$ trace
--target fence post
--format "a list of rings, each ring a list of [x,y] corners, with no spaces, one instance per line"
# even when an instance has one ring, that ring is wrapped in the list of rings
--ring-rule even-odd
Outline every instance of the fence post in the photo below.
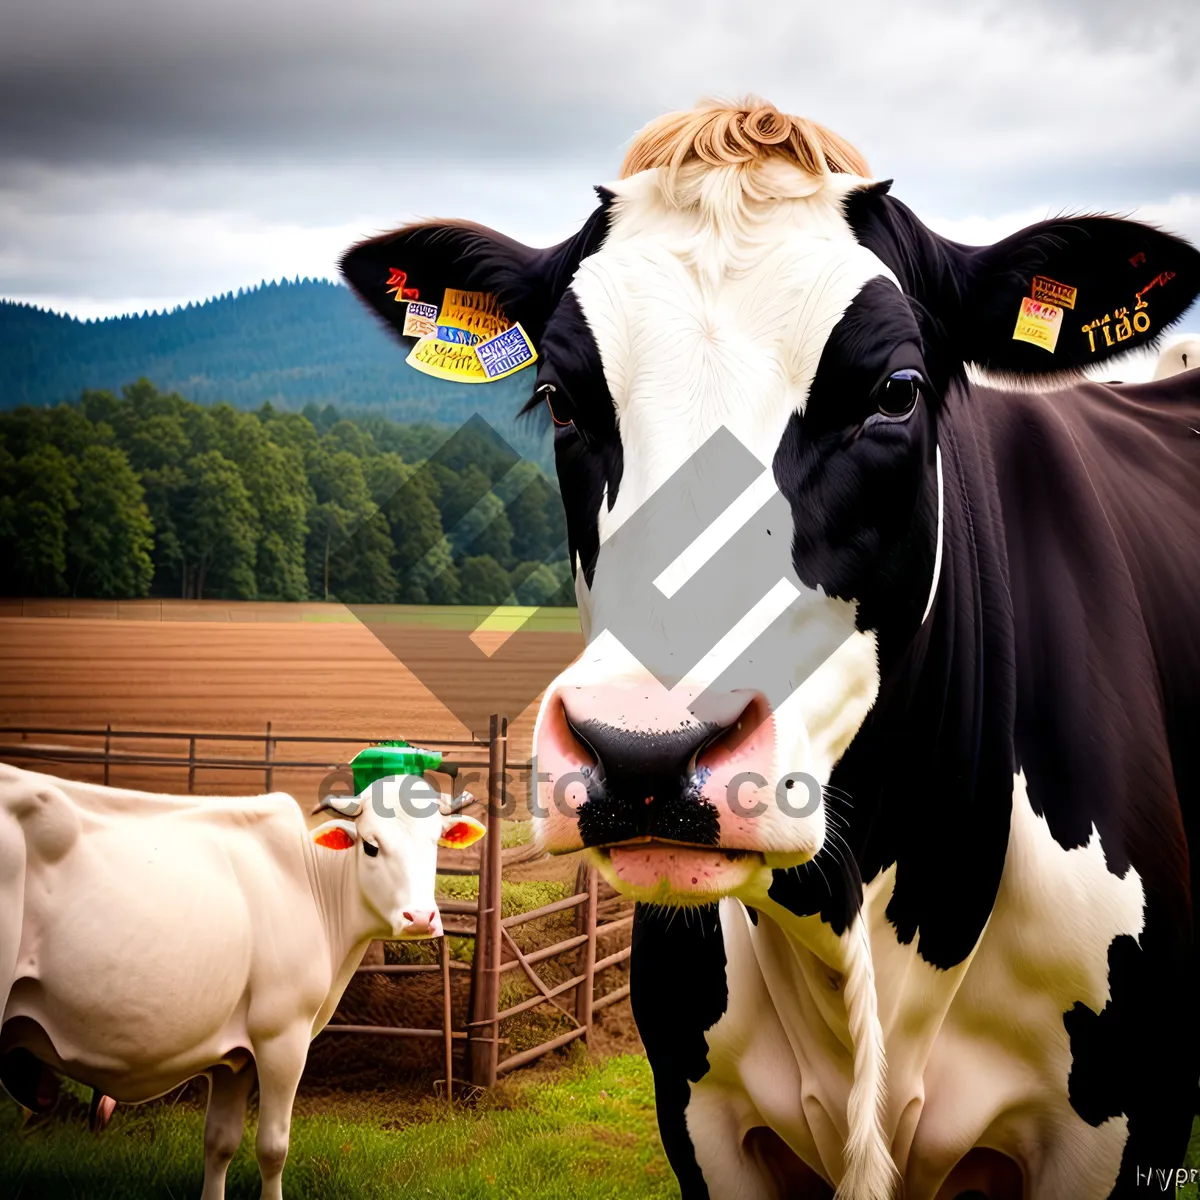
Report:
[[[106,724],[103,781],[104,785],[108,787],[110,780],[111,729],[111,724]]]
[[[586,862],[581,860],[578,864],[571,890],[573,894],[578,894],[587,890],[590,867]],[[573,930],[575,937],[584,934],[586,930],[586,903],[573,908]],[[586,973],[587,947],[586,941],[573,955],[573,974],[582,978]],[[573,990],[573,999],[576,1012],[580,1009],[582,1002],[582,989],[584,985],[581,981]]]
[[[590,1043],[593,1012],[597,932],[598,873],[594,866],[587,869],[587,898],[584,916],[584,931],[587,937],[584,947],[583,982],[576,988],[576,1019],[585,1029],[583,1040]]]
[[[478,894],[476,910],[476,931],[471,969],[469,1002],[468,1049],[466,1067],[467,1078],[474,1084],[479,1084],[485,1072],[485,1044],[482,1040],[485,1035],[482,1023],[486,1018],[486,990],[484,973],[488,930],[487,917],[488,894],[486,876],[486,856],[481,849],[478,880]]]
[[[453,1097],[452,1087],[453,1059],[451,974],[448,939],[444,934],[440,940],[439,947],[443,995],[443,1040],[445,1071],[445,1092],[447,1103],[452,1103]]]
[[[188,774],[188,794],[193,794],[194,792],[196,765],[196,736],[189,737]]]
[[[273,789],[273,769],[272,762],[274,754],[274,743],[271,737],[272,723],[268,720],[266,724],[266,736],[264,746],[265,780],[265,789],[269,794]]]
[[[489,774],[486,854],[488,859],[489,918],[487,969],[488,1017],[490,1021],[490,1041],[488,1046],[485,1086],[494,1087],[497,1075],[499,1043],[499,1000],[502,945],[501,923],[502,915],[502,812],[506,793],[507,718],[493,715],[490,720]]]
[[[499,999],[494,1004],[491,946],[493,939],[493,909],[495,917],[495,940],[499,942],[500,892],[500,862],[498,854],[493,860],[492,847],[500,845],[499,831],[494,826],[493,812],[497,806],[492,802],[500,751],[497,716],[492,716],[489,725],[489,771],[486,821],[488,834],[481,848],[479,870],[479,890],[476,914],[476,933],[471,985],[471,1026],[469,1030],[470,1078],[475,1085],[491,1086],[495,1082],[494,1061],[488,1039]],[[493,889],[493,876],[497,883]]]

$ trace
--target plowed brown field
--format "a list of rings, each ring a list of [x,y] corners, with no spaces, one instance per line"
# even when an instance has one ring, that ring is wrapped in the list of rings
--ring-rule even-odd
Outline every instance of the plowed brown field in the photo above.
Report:
[[[370,630],[339,606],[305,605],[297,620],[285,606],[235,605],[88,606],[71,601],[69,616],[0,616],[0,725],[57,729],[104,729],[264,735],[269,720],[274,736],[349,737],[365,741],[400,737],[426,745],[487,733],[485,716],[470,730]],[[474,709],[481,714],[492,709],[511,712],[509,763],[528,761],[536,704],[521,704],[583,647],[580,635],[567,632],[516,632],[504,652],[505,670],[491,672]],[[459,632],[424,623],[373,627],[402,654],[411,648],[419,658],[417,669],[444,696],[461,696],[478,681],[479,651]],[[112,784],[172,791],[186,791],[186,769],[113,763]],[[262,791],[264,774],[208,769],[197,771],[196,791],[232,793]],[[277,744],[274,755],[280,760],[345,761],[355,747]],[[251,742],[200,742],[197,754],[218,757],[261,758],[263,741]],[[280,767],[274,771],[273,788],[301,793],[312,788],[324,772]],[[187,741],[116,741],[113,750],[187,756]],[[29,767],[63,775],[98,779],[100,767],[13,759]],[[86,744],[63,734],[38,734],[22,740],[49,748]],[[461,758],[486,759],[484,748],[454,751]],[[20,739],[0,734],[0,759],[6,758],[3,747]]]

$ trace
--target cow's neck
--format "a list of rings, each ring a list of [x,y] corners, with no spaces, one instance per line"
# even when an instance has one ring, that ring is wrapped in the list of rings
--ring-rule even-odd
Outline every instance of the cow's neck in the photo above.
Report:
[[[950,391],[938,427],[943,479],[942,563],[936,596],[928,619],[918,626],[879,630],[881,685],[876,706],[833,773],[830,805],[838,809],[840,794],[852,799],[840,812],[861,878],[869,882],[895,863],[897,881],[886,911],[902,943],[918,937],[921,957],[944,969],[965,961],[976,944],[991,911],[1004,863],[1011,810],[1015,692],[1012,610],[1000,507],[983,431],[965,390]],[[831,902],[825,914],[844,924],[847,914]],[[853,904],[854,879],[844,880]]]
[[[334,852],[317,849],[306,835],[304,839],[305,864],[309,884],[326,937],[332,974],[336,977],[345,972],[347,962],[351,971],[372,938],[388,933],[384,921],[365,903],[359,882],[356,859],[357,849]]]

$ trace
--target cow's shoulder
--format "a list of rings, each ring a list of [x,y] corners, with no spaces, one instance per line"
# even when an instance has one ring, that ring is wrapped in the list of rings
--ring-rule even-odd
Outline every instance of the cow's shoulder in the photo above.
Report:
[[[78,840],[81,828],[80,814],[73,802],[53,778],[0,763],[0,813],[4,814],[10,837],[18,829],[16,836],[23,838],[29,855],[36,861],[53,862],[63,857]]]
[[[32,856],[49,862],[61,857],[87,832],[110,830],[129,820],[152,824],[160,837],[166,826],[190,826],[189,840],[205,834],[218,838],[253,831],[253,842],[264,845],[276,843],[289,849],[298,844],[306,825],[302,812],[294,797],[281,792],[239,797],[158,794],[58,778],[0,763],[0,811],[16,821]]]

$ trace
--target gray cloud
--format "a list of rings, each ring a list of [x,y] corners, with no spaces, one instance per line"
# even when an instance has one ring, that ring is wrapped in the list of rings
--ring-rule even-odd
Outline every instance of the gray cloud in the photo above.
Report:
[[[895,193],[930,218],[996,217],[1034,207],[1127,209],[1200,193],[1200,98],[1193,47],[1200,42],[1200,7],[1188,0],[1139,4],[1135,13],[1115,0],[1067,0],[1035,8],[988,0],[802,6],[783,0],[610,1],[525,0],[519,7],[458,0],[429,9],[382,0],[175,0],[6,0],[0,26],[0,293],[106,302],[177,299],[249,281],[289,260],[331,266],[333,241],[395,224],[409,215],[462,214],[489,221],[533,242],[563,236],[591,206],[590,186],[615,176],[627,140],[646,119],[709,94],[757,93],[827,124],[861,146],[880,175],[896,177]]]

